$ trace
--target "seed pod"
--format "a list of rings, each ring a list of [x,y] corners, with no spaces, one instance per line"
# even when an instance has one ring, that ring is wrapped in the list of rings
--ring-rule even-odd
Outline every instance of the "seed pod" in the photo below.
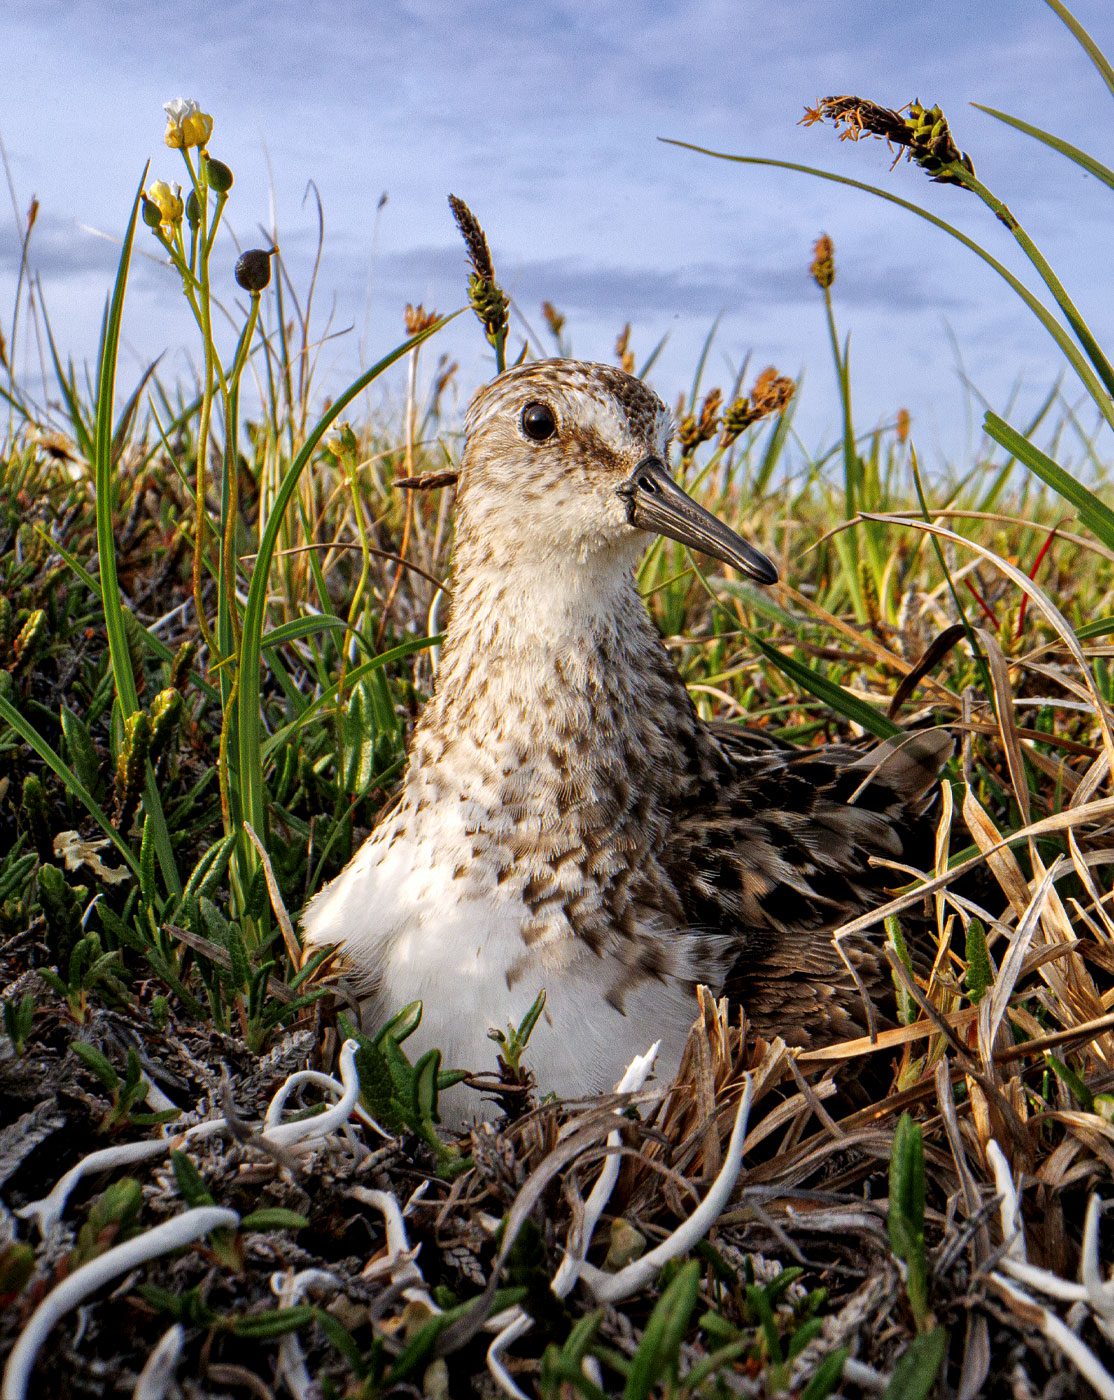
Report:
[[[196,229],[201,223],[201,206],[195,190],[191,190],[185,204],[185,216],[191,229]]]
[[[46,635],[47,629],[45,613],[42,609],[36,609],[30,614],[16,638],[13,645],[14,661],[13,671],[19,672],[29,666]]]
[[[157,695],[150,706],[151,726],[150,757],[153,763],[167,751],[179,722],[183,707],[183,701],[180,691],[169,686]]]
[[[68,962],[71,953],[82,936],[81,917],[81,895],[68,884],[62,871],[55,864],[43,863],[38,872],[39,899],[46,925],[47,939],[52,958],[62,965]],[[79,887],[84,895],[84,887]]]
[[[207,156],[204,162],[204,167],[208,184],[214,190],[219,193],[227,193],[231,188],[234,180],[233,173],[227,165],[219,160]]]
[[[198,649],[198,643],[196,639],[191,639],[183,643],[178,649],[172,661],[168,678],[168,685],[181,692],[185,690],[186,686],[189,682],[189,673]]]
[[[44,785],[37,774],[29,773],[24,780],[22,791],[22,807],[24,817],[29,827],[31,836],[35,849],[41,860],[50,861],[53,857],[53,844],[49,812]]]
[[[152,200],[144,196],[142,200],[142,215],[143,221],[150,229],[158,229],[162,222],[162,212],[157,204]]]
[[[125,738],[117,759],[115,776],[116,824],[119,830],[127,831],[137,810],[146,772],[146,765],[150,751],[152,725],[149,717],[144,711],[138,711],[125,720]]]
[[[0,596],[0,664],[6,663],[9,656],[9,646],[12,639],[13,625],[13,608],[10,598],[5,594]]]
[[[252,249],[242,254],[236,263],[234,272],[235,280],[239,286],[253,294],[258,294],[269,285],[271,274],[270,260],[275,250]]]

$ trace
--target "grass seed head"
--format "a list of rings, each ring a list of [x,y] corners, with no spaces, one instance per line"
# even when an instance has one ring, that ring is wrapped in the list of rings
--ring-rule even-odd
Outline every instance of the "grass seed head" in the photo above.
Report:
[[[415,305],[408,303],[405,308],[404,315],[404,323],[407,334],[411,336],[418,334],[430,328],[438,319],[436,311],[427,311],[421,303]]]
[[[550,301],[546,300],[541,303],[541,312],[548,328],[555,337],[559,337],[566,323],[566,317]]]
[[[897,158],[905,156],[920,166],[937,183],[963,184],[960,169],[974,175],[974,167],[970,157],[959,149],[952,137],[948,123],[938,105],[927,109],[915,98],[903,112],[884,107],[867,99],[846,95],[824,97],[814,107],[807,109],[800,123],[807,126],[827,121],[835,126],[842,140],[857,141],[865,136],[881,139],[899,148]]]
[[[719,425],[722,400],[722,390],[714,388],[705,396],[698,414],[689,412],[680,418],[677,434],[683,458],[690,458],[700,444],[714,437]]]
[[[723,414],[722,424],[721,445],[727,446],[742,434],[749,427],[765,418],[783,413],[788,406],[796,390],[796,383],[787,376],[780,375],[775,367],[769,365],[757,378],[749,394],[736,399]]]
[[[497,282],[488,241],[478,220],[464,201],[450,194],[449,202],[453,217],[463,238],[472,270],[469,280],[469,298],[471,307],[483,325],[488,342],[494,346],[504,339],[507,331],[509,314],[509,300]]]
[[[635,360],[633,352],[630,347],[631,323],[627,322],[624,326],[616,340],[615,353],[621,367],[627,374],[633,374],[635,370]]]
[[[811,277],[822,290],[828,291],[835,281],[834,243],[830,236],[825,233],[818,237],[813,247],[813,255],[809,270]]]

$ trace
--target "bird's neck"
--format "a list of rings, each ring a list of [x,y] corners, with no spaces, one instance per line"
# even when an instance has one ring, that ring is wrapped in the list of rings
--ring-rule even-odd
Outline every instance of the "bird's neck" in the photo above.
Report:
[[[635,587],[629,562],[610,558],[524,558],[521,550],[494,557],[491,545],[459,543],[454,563],[452,609],[435,689],[415,734],[407,782],[411,798],[424,797],[427,807],[448,800],[467,806],[484,826],[494,814],[513,819],[519,828],[563,829],[571,844],[592,838],[623,840],[635,829],[650,848],[663,839],[669,810],[708,776],[710,741]]]

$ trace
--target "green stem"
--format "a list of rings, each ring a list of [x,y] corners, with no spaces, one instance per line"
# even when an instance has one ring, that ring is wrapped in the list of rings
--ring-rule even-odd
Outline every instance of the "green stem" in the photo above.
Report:
[[[1072,299],[1038,247],[1006,204],[968,170],[957,163],[951,168],[964,186],[975,193],[1012,235],[1052,294],[1110,395],[1114,397],[1114,369]]]
[[[1110,427],[1114,430],[1114,400],[1072,338],[1050,310],[1007,268],[974,240],[949,223],[914,203],[877,186],[816,167],[777,159],[734,155],[667,138],[661,138],[668,144],[734,163],[789,170],[867,193],[906,210],[943,231],[976,255],[996,273],[1026,305],[1053,339],[1091,396]]]

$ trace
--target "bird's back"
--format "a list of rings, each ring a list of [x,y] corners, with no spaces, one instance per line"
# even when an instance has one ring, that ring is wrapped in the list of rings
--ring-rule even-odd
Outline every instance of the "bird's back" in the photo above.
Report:
[[[941,730],[916,731],[868,750],[836,744],[817,750],[796,749],[753,731],[718,724],[710,726],[725,759],[718,780],[677,813],[666,863],[693,930],[731,936],[737,950],[722,990],[743,1005],[755,1030],[807,1046],[862,1033],[866,1024],[862,995],[831,939],[833,929],[885,899],[889,891],[907,881],[894,865],[924,869],[932,860],[933,831],[925,812],[940,767],[951,751],[951,739]],[[880,952],[860,943],[848,951],[869,993],[883,991],[889,983],[889,968]]]

